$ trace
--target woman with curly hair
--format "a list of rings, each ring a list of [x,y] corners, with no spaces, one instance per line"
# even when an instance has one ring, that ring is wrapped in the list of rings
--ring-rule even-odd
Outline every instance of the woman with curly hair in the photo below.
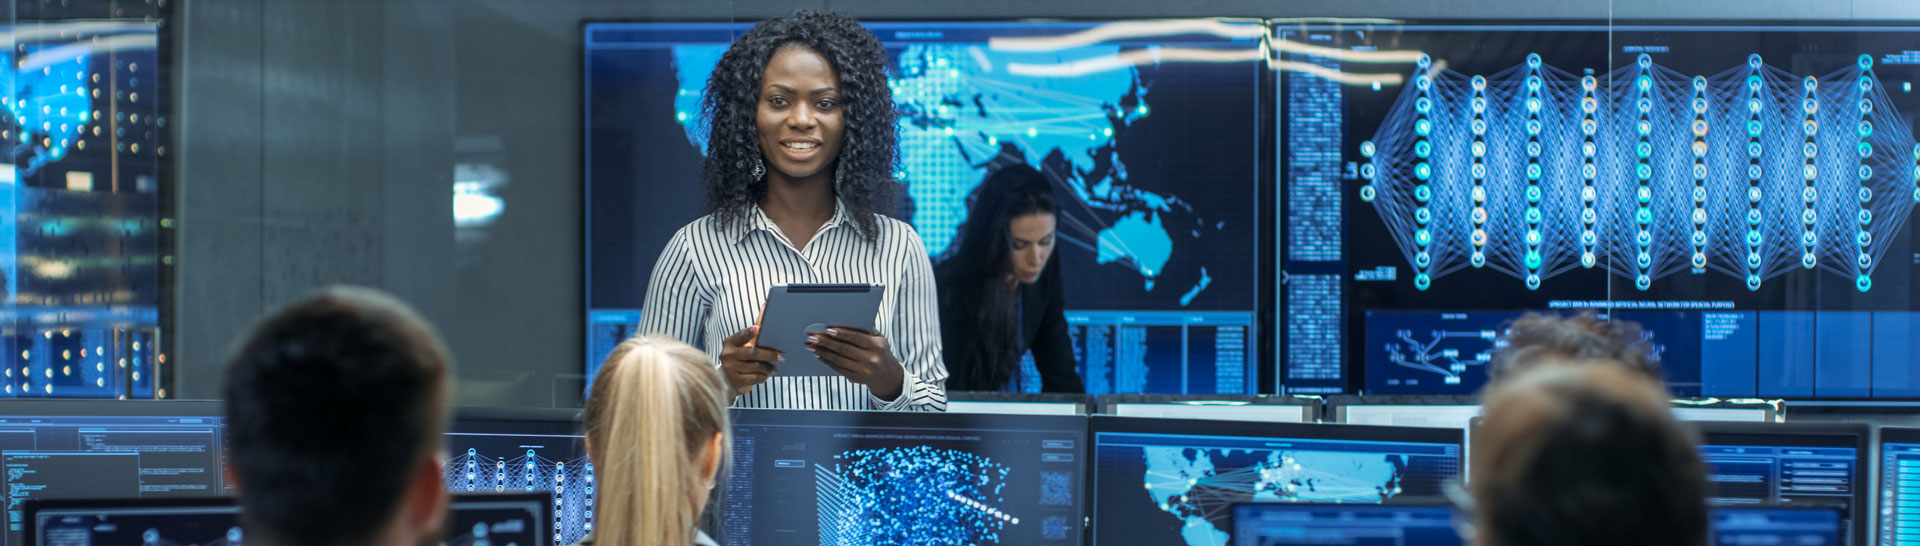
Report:
[[[951,371],[950,386],[957,390],[994,391],[1009,390],[1019,378],[1020,355],[1031,352],[1043,392],[1085,392],[1082,378],[1078,375],[1065,313],[1064,286],[1055,251],[1058,212],[1051,182],[1038,170],[1021,162],[993,170],[973,193],[967,218],[954,244],[935,269],[940,298],[941,324],[946,339],[967,339],[969,343],[946,345],[945,361]]]
[[[924,245],[909,225],[884,216],[895,202],[896,120],[881,41],[851,18],[835,13],[805,11],[763,22],[739,38],[721,58],[707,85],[702,112],[709,139],[703,174],[708,214],[679,230],[661,253],[647,290],[639,332],[663,334],[713,352],[739,407],[826,409],[945,410],[946,399],[935,287]],[[800,283],[861,283],[885,288],[875,332],[836,327],[810,339],[807,348],[841,376],[779,377],[779,351],[751,346],[766,293],[775,285]]]

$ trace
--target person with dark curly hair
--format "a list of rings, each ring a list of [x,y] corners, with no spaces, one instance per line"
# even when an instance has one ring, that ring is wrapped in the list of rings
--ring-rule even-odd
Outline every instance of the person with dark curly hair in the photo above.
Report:
[[[945,410],[946,395],[935,288],[926,249],[910,225],[884,216],[896,202],[897,121],[886,71],[886,54],[878,38],[851,18],[828,12],[803,11],[763,22],[737,39],[714,68],[703,99],[703,124],[709,135],[703,174],[708,214],[677,231],[662,252],[647,289],[639,333],[662,334],[703,348],[714,355],[741,407],[826,409]],[[773,286],[802,283],[865,283],[885,287],[875,332],[836,327],[811,338],[807,347],[841,377],[779,377],[780,352],[751,345],[765,296]]]
[[[945,361],[953,374],[948,386],[956,390],[1005,391],[1018,379],[1021,354],[1031,352],[1043,392],[1084,392],[1084,382],[1077,372],[1065,312],[1064,285],[1055,250],[1058,213],[1052,184],[1042,172],[1021,162],[993,170],[973,192],[968,215],[957,239],[935,269],[940,295],[941,325],[946,339],[964,339],[970,342],[946,345]]]

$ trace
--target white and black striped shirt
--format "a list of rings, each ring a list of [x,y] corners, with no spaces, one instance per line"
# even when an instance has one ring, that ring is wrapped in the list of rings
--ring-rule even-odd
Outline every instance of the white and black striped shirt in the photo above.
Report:
[[[647,287],[639,333],[666,335],[706,349],[716,359],[724,338],[754,324],[770,288],[777,285],[801,283],[863,283],[885,287],[876,325],[905,369],[902,394],[892,402],[877,398],[865,387],[839,376],[783,377],[777,374],[735,401],[735,407],[805,409],[945,411],[947,400],[935,284],[926,250],[910,225],[884,216],[877,219],[877,240],[866,241],[838,201],[833,216],[800,251],[758,207],[753,207],[746,226],[725,226],[711,216],[701,217],[678,231],[662,251]]]

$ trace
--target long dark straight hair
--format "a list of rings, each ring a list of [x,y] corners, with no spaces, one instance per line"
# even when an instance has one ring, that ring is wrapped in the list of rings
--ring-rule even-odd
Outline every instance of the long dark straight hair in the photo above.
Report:
[[[1016,218],[1037,213],[1058,215],[1052,186],[1043,173],[1023,163],[1006,165],[990,173],[969,197],[968,217],[936,268],[946,360],[950,375],[948,387],[953,390],[1002,390],[1014,376],[1019,356],[1024,348],[1020,345],[1014,294],[1005,282],[1011,271],[1012,238],[1009,224]],[[1050,256],[1049,267],[1058,259]]]

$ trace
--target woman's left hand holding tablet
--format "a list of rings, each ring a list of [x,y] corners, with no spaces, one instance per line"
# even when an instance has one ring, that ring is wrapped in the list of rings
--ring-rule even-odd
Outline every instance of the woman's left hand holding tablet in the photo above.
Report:
[[[839,327],[827,329],[825,335],[809,336],[808,348],[821,361],[854,383],[867,386],[878,399],[893,400],[900,396],[904,380],[904,368],[893,355],[889,341],[877,333]]]

